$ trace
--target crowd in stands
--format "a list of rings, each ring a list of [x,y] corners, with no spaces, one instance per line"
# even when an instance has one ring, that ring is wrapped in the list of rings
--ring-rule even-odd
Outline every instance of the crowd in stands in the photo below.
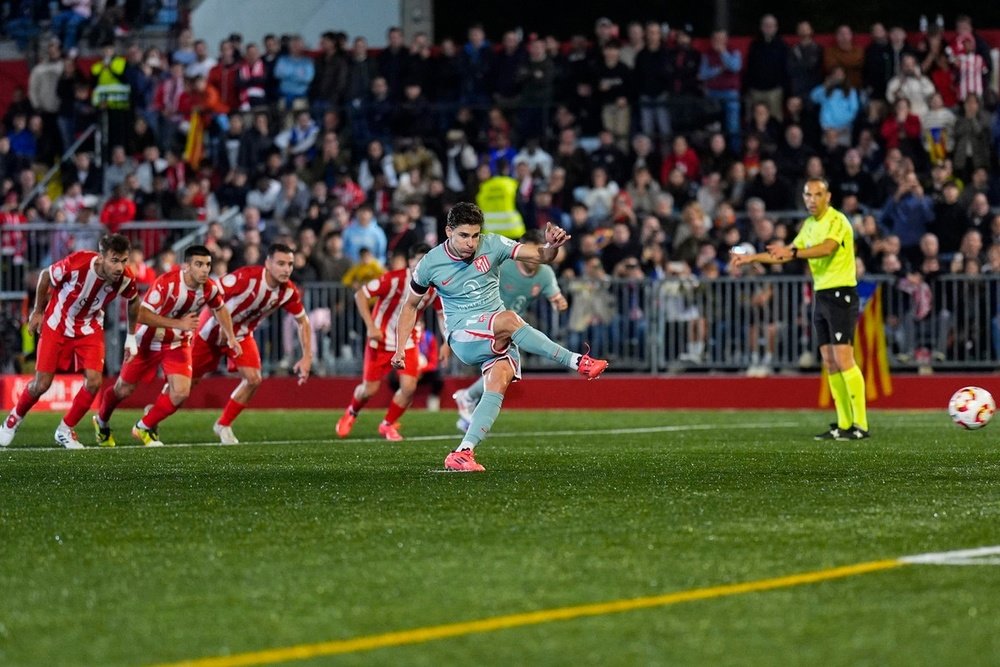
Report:
[[[73,19],[58,16],[25,91],[19,91],[3,116],[0,140],[0,229],[6,259],[24,252],[25,239],[8,230],[22,222],[72,222],[80,232],[57,235],[35,257],[53,257],[94,244],[101,229],[115,231],[128,221],[199,220],[208,223],[205,243],[216,254],[216,273],[259,261],[268,242],[281,241],[297,247],[295,280],[358,283],[414,244],[441,241],[446,211],[458,200],[480,201],[492,230],[513,236],[553,221],[574,236],[557,266],[559,277],[697,277],[706,281],[729,272],[728,250],[744,242],[761,249],[773,240],[790,240],[804,214],[799,192],[806,177],[826,177],[837,206],[855,222],[860,272],[896,274],[918,294],[940,274],[1000,271],[1000,170],[1000,112],[992,82],[990,47],[962,14],[951,30],[935,24],[913,34],[898,25],[873,24],[865,47],[845,24],[823,48],[806,20],[783,36],[775,16],[765,15],[746,52],[733,47],[725,30],[717,30],[697,49],[691,27],[597,19],[592,35],[574,35],[567,41],[509,30],[494,45],[479,24],[470,27],[464,41],[388,30],[386,46],[375,52],[364,37],[330,30],[311,43],[297,35],[231,36],[213,46],[184,29],[169,53],[104,34],[97,57],[84,63],[74,47]],[[38,178],[83,131],[107,113],[107,147],[87,143],[63,166],[57,187],[27,200]],[[151,261],[166,252],[174,235],[143,233],[140,249]],[[755,267],[752,272],[803,271],[797,264]],[[90,0],[63,1],[67,12],[90,6]]]

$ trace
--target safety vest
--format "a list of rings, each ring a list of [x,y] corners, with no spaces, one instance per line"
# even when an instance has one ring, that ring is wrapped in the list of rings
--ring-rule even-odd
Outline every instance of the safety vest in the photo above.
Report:
[[[484,232],[496,233],[514,239],[519,239],[525,232],[525,225],[522,217],[516,207],[516,198],[518,190],[518,182],[513,178],[505,176],[494,176],[481,184],[476,198],[477,204],[483,212],[485,221]]]
[[[108,109],[115,109],[122,110],[130,108],[131,87],[124,82],[122,78],[127,64],[125,58],[121,56],[114,56],[109,65],[99,60],[93,64],[91,70],[96,82],[92,95],[92,103],[98,107],[105,102]]]

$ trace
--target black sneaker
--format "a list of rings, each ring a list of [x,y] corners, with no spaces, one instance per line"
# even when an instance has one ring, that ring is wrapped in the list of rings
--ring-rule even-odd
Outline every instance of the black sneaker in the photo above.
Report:
[[[854,424],[850,429],[840,431],[840,437],[835,438],[838,440],[845,441],[866,439],[871,437],[869,432]]]
[[[844,431],[838,428],[837,423],[832,423],[828,430],[814,436],[814,440],[820,441],[827,440],[834,440],[843,439]]]

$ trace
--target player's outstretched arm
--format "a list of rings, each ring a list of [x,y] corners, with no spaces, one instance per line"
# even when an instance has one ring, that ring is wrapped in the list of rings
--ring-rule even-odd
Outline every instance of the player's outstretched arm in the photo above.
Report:
[[[405,297],[400,309],[400,313],[398,317],[396,335],[396,350],[391,361],[392,366],[397,369],[402,369],[405,365],[405,354],[406,342],[411,336],[418,314],[418,308],[422,295],[415,293],[408,285]]]
[[[778,243],[772,243],[767,246],[767,254],[781,262],[788,261],[792,259],[813,259],[828,256],[835,252],[839,246],[838,242],[831,238],[827,238],[822,243],[806,248],[796,248],[793,246],[788,246]]]
[[[546,226],[545,233],[546,243],[541,245],[528,242],[523,243],[517,247],[515,259],[531,263],[544,264],[550,264],[557,258],[558,248],[564,245],[570,240],[571,236],[560,227],[549,222]]]
[[[40,274],[36,288],[36,295],[34,307],[29,318],[29,331],[36,333],[40,333],[45,310],[51,295],[51,276],[48,268],[46,268]]]
[[[311,371],[312,357],[312,329],[307,315],[303,312],[296,320],[299,340],[302,350],[302,356],[298,362],[293,366],[293,370],[296,374],[300,385],[304,383],[308,378]]]

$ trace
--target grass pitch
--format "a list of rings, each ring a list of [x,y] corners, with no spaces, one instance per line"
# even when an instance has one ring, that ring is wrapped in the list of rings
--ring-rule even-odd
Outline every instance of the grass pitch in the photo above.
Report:
[[[824,444],[810,438],[829,422],[830,412],[504,412],[478,455],[486,474],[441,473],[444,456],[456,442],[453,413],[411,413],[404,418],[405,443],[376,440],[377,409],[361,415],[351,439],[339,441],[331,434],[337,412],[246,412],[234,427],[244,445],[211,447],[214,412],[182,411],[161,425],[164,442],[196,445],[71,451],[49,449],[58,414],[30,414],[9,450],[0,451],[0,665],[146,665],[304,646],[534,611],[723,586],[920,553],[1000,545],[1000,425],[969,433],[951,425],[944,410],[929,414],[875,412],[870,441]],[[559,621],[547,617],[516,628],[316,657],[291,665],[748,665],[984,665],[1000,663],[1000,565],[913,565],[817,583]],[[126,446],[135,412],[115,415],[116,436]],[[241,664],[273,664],[286,654],[263,654]],[[81,441],[93,443],[88,420],[81,425]]]

